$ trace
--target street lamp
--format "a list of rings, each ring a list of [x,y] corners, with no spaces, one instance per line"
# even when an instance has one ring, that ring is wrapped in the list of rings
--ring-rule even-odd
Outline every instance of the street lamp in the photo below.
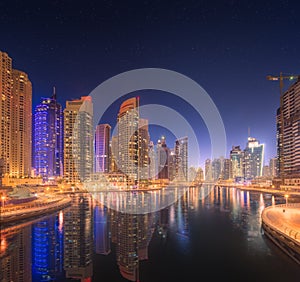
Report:
[[[286,194],[284,196],[286,200],[286,208],[288,203],[288,198],[289,196],[290,195]]]
[[[4,209],[5,199],[6,201],[6,196],[1,196],[2,204],[3,209]]]

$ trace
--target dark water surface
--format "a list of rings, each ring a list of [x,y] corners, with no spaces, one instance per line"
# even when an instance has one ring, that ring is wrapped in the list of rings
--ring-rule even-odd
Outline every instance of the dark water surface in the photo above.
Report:
[[[300,281],[300,266],[287,256],[265,237],[261,228],[261,213],[264,207],[285,202],[284,197],[257,192],[248,192],[233,188],[190,188],[174,202],[162,209],[157,208],[151,213],[137,214],[133,212],[124,213],[124,207],[128,208],[134,201],[135,194],[130,194],[123,199],[116,194],[110,195],[109,201],[107,195],[74,194],[69,196],[73,198],[72,206],[52,215],[6,228],[2,226],[1,230],[0,281],[26,282],[33,281],[141,281],[146,282],[165,281]],[[159,207],[162,200],[170,196],[168,191],[159,190],[155,192],[142,193],[143,199],[148,197],[151,206]],[[300,199],[290,197],[289,202],[300,202]]]

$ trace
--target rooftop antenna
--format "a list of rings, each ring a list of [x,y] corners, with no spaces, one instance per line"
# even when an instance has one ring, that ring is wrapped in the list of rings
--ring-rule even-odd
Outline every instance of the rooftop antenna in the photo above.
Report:
[[[51,98],[55,100],[57,99],[56,94],[56,89],[54,85],[53,87],[53,94]]]
[[[250,127],[248,127],[248,138],[250,138]]]

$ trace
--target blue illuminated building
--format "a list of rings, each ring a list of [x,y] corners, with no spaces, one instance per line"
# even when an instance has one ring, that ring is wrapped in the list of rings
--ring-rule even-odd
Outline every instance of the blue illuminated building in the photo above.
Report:
[[[62,175],[63,171],[62,165],[63,163],[63,118],[61,105],[57,102],[55,88],[54,89],[53,97],[47,98],[42,98],[41,103],[37,105],[35,109],[34,120],[34,166],[36,170],[36,174],[42,176],[46,179],[50,177],[57,177]]]

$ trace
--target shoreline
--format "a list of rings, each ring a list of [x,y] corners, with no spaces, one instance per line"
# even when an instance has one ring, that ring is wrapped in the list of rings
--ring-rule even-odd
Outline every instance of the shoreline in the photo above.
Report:
[[[71,205],[72,199],[70,198],[58,198],[60,199],[55,199],[54,201],[47,203],[43,203],[43,205],[39,205],[35,203],[33,204],[35,205],[26,205],[29,207],[25,208],[22,208],[18,209],[17,205],[15,210],[8,211],[4,211],[6,212],[1,211],[0,216],[0,223],[2,224],[19,221],[20,220],[33,218],[33,217],[42,215],[56,211],[62,209]]]

